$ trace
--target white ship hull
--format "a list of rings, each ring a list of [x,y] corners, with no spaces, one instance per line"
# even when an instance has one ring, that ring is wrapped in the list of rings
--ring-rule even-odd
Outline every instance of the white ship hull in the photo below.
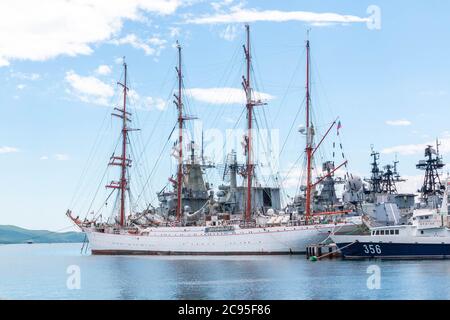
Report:
[[[290,226],[243,228],[236,226],[233,231],[217,232],[206,231],[206,227],[163,227],[149,228],[142,234],[136,235],[123,233],[118,234],[101,232],[88,228],[83,229],[89,240],[92,254],[117,255],[153,255],[157,254],[166,255],[245,255],[255,254],[259,255],[270,254],[301,254],[306,252],[307,245],[319,243],[328,238],[331,232],[338,230],[346,231],[355,228],[355,224],[349,223],[342,223],[338,224],[327,224],[304,226]]]

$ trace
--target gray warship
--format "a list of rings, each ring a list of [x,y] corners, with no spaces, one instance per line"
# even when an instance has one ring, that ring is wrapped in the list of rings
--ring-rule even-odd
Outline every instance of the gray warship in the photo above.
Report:
[[[440,171],[445,165],[439,152],[439,143],[436,141],[436,147],[429,145],[425,148],[424,155],[425,159],[418,162],[416,168],[424,171],[424,179],[421,188],[417,191],[418,195],[413,193],[399,193],[397,187],[397,183],[407,181],[402,178],[398,172],[398,160],[392,164],[388,164],[380,168],[380,154],[372,149],[371,155],[371,174],[370,178],[362,179],[356,177],[349,179],[346,185],[346,191],[343,196],[344,202],[352,202],[356,204],[364,215],[366,215],[371,226],[394,225],[410,224],[414,209],[421,209],[428,208],[433,209],[441,207],[445,186],[441,180]]]
[[[245,204],[246,186],[238,186],[237,181],[239,175],[245,178],[245,166],[237,162],[236,152],[232,150],[227,156],[227,158],[223,170],[222,180],[226,183],[221,184],[218,188],[217,197],[217,204],[218,210],[232,214],[237,214],[241,215],[245,210]],[[273,186],[257,184],[252,189],[253,198],[252,199],[252,206],[257,213],[261,215],[268,211],[277,211],[281,210],[280,188],[277,186]]]
[[[336,168],[335,167],[334,161],[325,161],[322,165],[322,170],[323,174],[322,178],[318,178],[317,189],[314,190],[312,200],[312,213],[339,212],[351,212],[356,208],[355,203],[351,201],[344,201],[343,197],[338,197],[337,190],[337,185],[344,185],[344,193],[351,192],[350,184],[348,179],[341,177],[335,176],[334,172]],[[301,185],[300,189],[301,193],[295,196],[290,204],[287,205],[286,211],[293,212],[301,214],[305,212],[306,202],[306,197],[304,191],[306,191],[306,187]],[[347,177],[353,177],[350,173]]]
[[[364,214],[368,216],[371,226],[406,224],[412,215],[415,204],[415,199],[416,195],[412,193],[399,193],[397,187],[397,183],[407,181],[402,178],[398,172],[398,160],[394,161],[393,164],[386,164],[381,170],[379,165],[380,154],[372,148],[372,151],[370,155],[372,159],[371,166],[371,174],[370,178],[364,179],[368,186],[363,185],[363,192],[364,198],[361,204],[361,209]]]
[[[203,156],[199,158],[195,153],[195,148],[191,147],[190,159],[184,163],[183,167],[182,196],[184,216],[184,225],[195,225],[204,221],[208,221],[212,216],[218,216],[227,220],[240,219],[245,211],[245,206],[246,186],[237,184],[239,176],[244,177],[245,169],[245,165],[237,162],[236,152],[232,151],[228,154],[224,165],[217,168],[212,162],[205,162]],[[280,188],[275,186],[256,185],[252,187],[252,206],[257,214],[261,216],[267,213],[278,213],[281,209]],[[177,197],[177,184],[175,180],[171,178],[172,190],[168,191],[166,187],[158,193],[158,198],[160,206],[150,213],[156,213],[165,219],[174,220],[176,215]],[[222,182],[215,191],[211,182],[206,181],[205,174],[206,170],[214,168],[222,171]],[[194,141],[190,143],[194,147]]]
[[[205,162],[202,150],[202,156],[200,157],[195,153],[196,145],[194,141],[191,141],[189,146],[190,152],[189,159],[183,161],[183,165],[182,169],[183,173],[182,178],[181,193],[181,197],[183,205],[183,210],[186,214],[189,217],[205,208],[207,203],[213,198],[214,194],[212,188],[212,184],[205,180],[205,170],[214,167],[214,164],[209,162]],[[171,177],[168,179],[172,185],[172,190],[168,191],[166,186],[157,194],[160,205],[158,209],[158,213],[166,217],[172,216],[176,216],[176,211],[178,195],[177,191],[178,185],[176,180]]]

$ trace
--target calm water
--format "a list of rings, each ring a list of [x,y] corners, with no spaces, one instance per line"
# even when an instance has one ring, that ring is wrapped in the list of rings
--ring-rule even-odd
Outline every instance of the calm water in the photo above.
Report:
[[[92,256],[80,253],[81,244],[34,244],[30,245],[0,245],[0,298],[5,299],[450,299],[450,261],[353,261],[329,260],[312,263],[306,260],[304,256],[281,256],[197,257]],[[380,267],[381,275],[381,288],[370,290],[367,286],[368,277],[367,268],[374,264]],[[70,265],[79,266],[81,288],[69,290],[66,283],[69,276],[67,270]]]

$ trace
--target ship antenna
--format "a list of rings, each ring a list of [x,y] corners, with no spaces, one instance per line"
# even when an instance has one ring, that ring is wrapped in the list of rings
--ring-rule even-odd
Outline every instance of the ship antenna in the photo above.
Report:
[[[201,140],[201,159],[203,167],[205,165],[204,156],[204,133],[202,129]]]
[[[123,88],[123,104],[122,108],[114,108],[116,113],[112,113],[113,116],[119,117],[122,121],[122,151],[121,156],[116,156],[114,155],[111,157],[109,165],[120,166],[121,168],[121,172],[120,181],[112,182],[108,185],[106,187],[120,190],[120,206],[119,210],[120,216],[119,223],[122,228],[125,224],[125,196],[128,189],[127,168],[131,165],[131,160],[127,157],[127,153],[128,131],[134,130],[127,127],[127,123],[130,119],[131,113],[127,111],[127,92],[129,89],[127,86],[127,65],[125,61],[125,57],[123,57],[124,79],[123,83],[118,82],[117,84]]]
[[[400,177],[400,175],[399,175],[397,166],[399,162],[398,159],[398,155],[396,152],[395,156],[394,165],[394,170],[395,178],[398,180]]]
[[[182,173],[183,150],[182,146],[183,140],[183,124],[184,120],[183,115],[182,90],[182,65],[181,46],[177,40],[178,58],[178,67],[176,67],[177,74],[178,78],[178,94],[174,96],[176,97],[175,103],[178,109],[178,115],[179,137],[178,141],[179,149],[178,163],[177,182],[177,199],[176,218],[177,222],[180,222],[182,210],[182,179],[183,171]]]
[[[309,29],[307,30],[306,53],[306,147],[307,169],[306,194],[306,203],[305,207],[306,219],[307,224],[311,214],[311,207],[312,179],[311,175],[312,165],[312,155],[313,149],[312,144],[313,134],[310,122],[310,50],[309,33]]]
[[[436,151],[438,158],[439,156],[439,147],[441,144],[439,142],[438,138],[436,138]]]

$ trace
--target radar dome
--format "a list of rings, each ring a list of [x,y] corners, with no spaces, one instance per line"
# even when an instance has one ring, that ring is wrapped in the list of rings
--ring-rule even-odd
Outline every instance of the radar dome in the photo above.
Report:
[[[346,190],[353,191],[359,191],[362,189],[363,185],[362,179],[358,176],[356,176],[350,175],[350,177],[347,182],[346,185]]]

